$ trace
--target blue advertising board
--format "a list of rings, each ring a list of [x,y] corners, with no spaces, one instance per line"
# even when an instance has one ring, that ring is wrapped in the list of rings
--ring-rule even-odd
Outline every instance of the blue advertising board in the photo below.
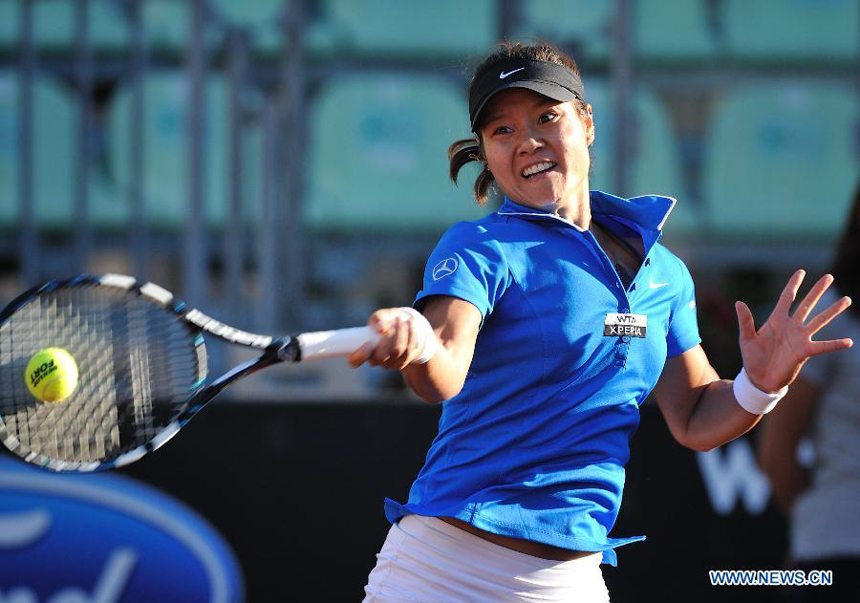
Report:
[[[244,600],[244,587],[241,571],[232,550],[210,524],[194,512],[166,494],[125,476],[110,474],[54,474],[9,458],[0,458],[0,600],[5,601],[99,603],[148,601],[216,602],[231,603]]]

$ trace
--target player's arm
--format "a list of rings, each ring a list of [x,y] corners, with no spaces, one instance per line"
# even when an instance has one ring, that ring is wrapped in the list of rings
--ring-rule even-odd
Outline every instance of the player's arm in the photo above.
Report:
[[[792,314],[790,310],[805,275],[800,269],[789,280],[768,320],[757,331],[749,308],[742,301],[735,304],[739,326],[739,344],[746,378],[738,382],[748,385],[736,388],[733,381],[719,379],[700,346],[696,346],[668,360],[655,390],[659,406],[674,437],[685,446],[698,450],[709,450],[741,435],[754,426],[769,409],[760,405],[772,394],[783,395],[787,388],[796,378],[803,364],[812,356],[851,347],[854,343],[849,339],[814,341],[812,337],[852,303],[849,297],[843,297],[810,319],[813,309],[833,280],[833,276],[825,275],[812,287]]]
[[[421,324],[406,316],[400,309],[380,309],[372,315],[367,323],[384,335],[376,345],[367,344],[349,356],[350,365],[356,367],[366,362],[372,365],[400,370],[408,384],[415,393],[427,402],[434,403],[454,397],[462,388],[471,362],[482,317],[480,311],[470,303],[455,297],[436,295],[428,298],[423,310],[423,314],[433,331],[432,336],[436,338],[436,351],[426,363],[415,362],[422,352]]]
[[[761,416],[749,413],[740,406],[734,396],[731,380],[721,380],[711,365],[702,347],[698,345],[683,353],[668,359],[654,392],[659,407],[674,438],[683,446],[696,450],[707,451],[734,439],[751,429],[759,420]]]
[[[810,425],[819,395],[819,388],[801,377],[792,385],[785,398],[765,419],[759,429],[757,441],[757,456],[759,465],[770,481],[777,505],[786,515],[790,514],[797,496],[809,486],[809,471],[798,462],[797,453],[798,444]]]

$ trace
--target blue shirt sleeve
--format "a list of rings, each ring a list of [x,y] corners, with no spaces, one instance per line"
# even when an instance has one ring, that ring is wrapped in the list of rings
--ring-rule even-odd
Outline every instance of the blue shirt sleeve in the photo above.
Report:
[[[694,283],[687,267],[681,260],[675,257],[679,265],[679,275],[681,282],[681,286],[675,298],[670,316],[667,337],[667,357],[670,358],[678,355],[701,343],[698,327]]]
[[[470,222],[460,222],[451,227],[443,236],[430,256],[425,269],[422,289],[418,294],[413,305],[419,310],[428,297],[436,295],[445,295],[460,298],[476,306],[485,319],[510,284],[509,270],[500,245],[482,225]]]

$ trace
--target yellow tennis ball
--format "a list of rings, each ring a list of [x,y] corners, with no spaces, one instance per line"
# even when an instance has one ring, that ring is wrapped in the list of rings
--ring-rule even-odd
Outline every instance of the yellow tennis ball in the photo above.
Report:
[[[77,385],[78,379],[78,369],[74,358],[65,350],[61,348],[52,347],[42,349],[31,358],[26,368],[25,378],[28,389],[37,399],[47,402],[58,402],[66,399],[72,394]]]

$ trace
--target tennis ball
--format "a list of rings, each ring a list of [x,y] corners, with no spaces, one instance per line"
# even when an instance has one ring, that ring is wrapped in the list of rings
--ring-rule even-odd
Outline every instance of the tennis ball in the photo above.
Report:
[[[66,399],[72,394],[77,385],[78,379],[78,369],[74,358],[65,350],[61,348],[52,347],[39,350],[30,360],[26,368],[25,378],[28,389],[37,399],[47,402],[58,402]]]

